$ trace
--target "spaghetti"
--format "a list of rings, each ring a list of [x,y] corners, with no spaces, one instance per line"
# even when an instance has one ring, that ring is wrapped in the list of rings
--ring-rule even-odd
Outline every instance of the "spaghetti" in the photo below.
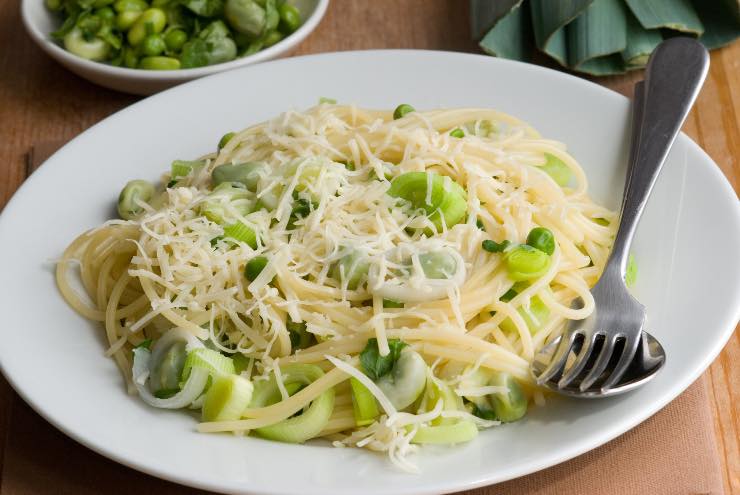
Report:
[[[472,439],[479,429],[522,417],[536,389],[527,370],[536,350],[561,332],[568,320],[586,318],[594,308],[589,289],[598,279],[613,239],[615,214],[588,198],[586,176],[561,143],[544,139],[522,121],[488,109],[449,109],[404,114],[323,103],[302,113],[293,111],[225,138],[219,151],[192,162],[176,161],[158,189],[140,180],[128,184],[118,201],[122,220],[112,220],[74,239],[57,266],[57,284],[73,310],[104,325],[110,355],[119,367],[129,389],[157,407],[191,407],[204,409],[199,431],[249,433],[286,442],[325,436],[338,446],[351,445],[386,451],[400,468],[415,469],[404,457],[422,443],[455,443]],[[578,310],[570,306],[577,297],[584,302]],[[74,289],[78,277],[86,296]]]

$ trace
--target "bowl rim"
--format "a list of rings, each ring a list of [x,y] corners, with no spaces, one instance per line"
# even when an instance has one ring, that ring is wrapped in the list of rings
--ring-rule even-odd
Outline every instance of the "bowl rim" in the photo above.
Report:
[[[168,80],[185,82],[192,79],[217,73],[272,59],[301,43],[309,34],[315,30],[323,18],[329,5],[329,0],[316,0],[316,5],[311,13],[297,30],[273,45],[248,56],[240,57],[234,60],[202,67],[164,71],[153,71],[123,67],[117,67],[106,63],[91,61],[72,54],[51,39],[49,35],[40,29],[30,13],[30,4],[40,0],[21,0],[21,16],[25,29],[38,46],[54,58],[65,63],[69,63],[91,72],[104,73],[114,77],[133,78],[146,81],[153,81]],[[45,10],[48,16],[52,13]]]

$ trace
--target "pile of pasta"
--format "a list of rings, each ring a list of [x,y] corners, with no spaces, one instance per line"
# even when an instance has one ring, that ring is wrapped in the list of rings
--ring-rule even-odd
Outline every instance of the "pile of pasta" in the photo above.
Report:
[[[478,430],[522,417],[530,403],[544,401],[528,371],[537,350],[560,333],[568,321],[586,318],[594,309],[590,291],[602,270],[614,236],[615,213],[589,199],[585,173],[561,143],[546,139],[522,121],[489,109],[378,111],[325,102],[304,112],[288,111],[269,121],[225,136],[217,151],[194,161],[175,161],[158,186],[133,180],[118,198],[122,218],[109,221],[73,240],[57,266],[57,281],[63,296],[80,315],[103,324],[109,346],[106,352],[117,364],[130,390],[154,406],[203,408],[205,421],[198,425],[199,431],[249,433],[286,442],[325,437],[338,446],[359,446],[384,451],[403,469],[415,469],[405,456],[423,443],[456,443],[472,439]]]

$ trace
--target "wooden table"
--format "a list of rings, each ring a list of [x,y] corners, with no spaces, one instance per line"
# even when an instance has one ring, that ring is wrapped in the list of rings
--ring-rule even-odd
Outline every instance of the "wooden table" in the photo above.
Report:
[[[93,85],[69,73],[46,56],[34,45],[21,27],[18,1],[0,0],[0,126],[0,208],[5,204],[26,176],[25,155],[33,144],[45,141],[69,140],[98,121],[136,101],[137,97],[116,93]],[[477,52],[477,45],[469,39],[467,1],[460,0],[333,0],[322,25],[296,50],[295,55],[329,51],[378,48],[417,48]],[[710,72],[703,90],[683,130],[702,146],[720,167],[737,192],[740,186],[740,41],[731,46],[712,52]],[[731,369],[740,364],[740,334],[736,331],[720,356],[708,370],[716,437],[722,459],[726,493],[740,493],[740,414],[740,373]],[[0,472],[2,472],[2,449],[6,444],[8,415],[13,401],[20,400],[0,376]],[[629,75],[605,78],[595,81],[630,97],[633,82],[642,75],[634,73]]]

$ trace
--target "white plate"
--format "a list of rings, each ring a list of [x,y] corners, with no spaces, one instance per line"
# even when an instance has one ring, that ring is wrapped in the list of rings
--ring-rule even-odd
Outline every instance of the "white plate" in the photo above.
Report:
[[[279,444],[258,439],[195,433],[195,419],[181,412],[156,410],[125,394],[114,362],[104,357],[101,330],[72,312],[58,294],[52,278],[53,261],[76,235],[112,216],[116,197],[124,182],[136,177],[156,179],[174,158],[189,158],[212,150],[223,133],[275,116],[285,109],[311,107],[321,95],[369,107],[392,108],[403,101],[420,108],[467,106],[492,107],[525,119],[548,137],[563,141],[587,171],[593,196],[615,208],[622,190],[629,108],[627,99],[589,82],[543,68],[481,56],[419,51],[375,51],[338,53],[282,60],[194,81],[133,105],[88,130],[59,151],[21,187],[0,218],[0,259],[4,260],[0,301],[0,360],[4,374],[24,399],[59,429],[97,452],[136,469],[181,483],[223,492],[286,494],[426,494],[466,489],[510,479],[559,463],[596,447],[639,424],[684,390],[712,362],[732,332],[740,312],[740,209],[736,195],[712,160],[684,135],[677,140],[642,221],[634,249],[640,270],[635,293],[648,308],[651,332],[664,344],[668,358],[664,371],[642,389],[624,396],[593,401],[558,400],[532,412],[522,421],[486,431],[473,442],[453,448],[426,448],[417,458],[423,475],[398,473],[385,457],[364,450]]]

